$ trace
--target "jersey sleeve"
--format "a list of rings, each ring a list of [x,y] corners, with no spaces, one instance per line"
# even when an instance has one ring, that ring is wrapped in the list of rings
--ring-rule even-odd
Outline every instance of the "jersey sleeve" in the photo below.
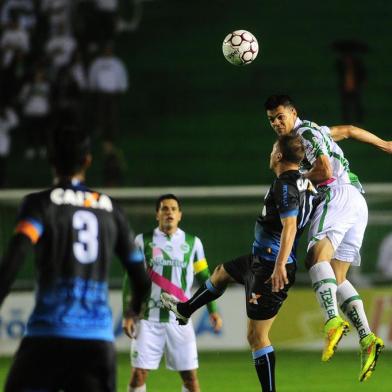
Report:
[[[41,237],[44,231],[44,215],[40,200],[37,194],[33,194],[26,196],[23,200],[18,213],[16,226],[15,231],[16,234],[22,234],[29,238],[32,244],[36,244]]]
[[[139,249],[144,255],[144,246],[143,233],[139,234],[135,237],[135,245],[137,249]]]
[[[195,254],[193,264],[194,269],[195,277],[200,285],[201,285],[210,277],[210,273],[207,261],[205,255],[203,246],[201,240],[197,237],[195,237],[195,245],[194,243],[195,250]],[[217,311],[217,306],[215,300],[207,304],[208,313],[213,313]]]
[[[274,201],[277,209],[279,213],[281,219],[286,218],[292,216],[297,216],[299,211],[299,204],[300,200],[299,193],[298,189],[296,185],[290,182],[279,179],[277,179],[274,184],[273,195],[274,193]]]
[[[303,143],[305,148],[305,155],[310,164],[313,165],[317,158],[323,155],[328,155],[328,149],[324,138],[323,137],[323,127],[319,127],[319,130],[311,128],[303,128],[299,130],[300,135],[301,133]]]

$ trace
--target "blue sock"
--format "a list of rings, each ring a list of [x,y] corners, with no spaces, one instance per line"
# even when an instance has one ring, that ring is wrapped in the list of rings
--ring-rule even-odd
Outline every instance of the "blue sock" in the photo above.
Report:
[[[187,302],[177,304],[177,309],[182,315],[186,317],[190,317],[192,313],[201,307],[214,300],[220,297],[224,292],[224,290],[219,290],[211,283],[210,279],[207,279]]]
[[[275,392],[275,358],[274,349],[272,346],[268,346],[251,353],[253,357],[255,367],[263,392]]]

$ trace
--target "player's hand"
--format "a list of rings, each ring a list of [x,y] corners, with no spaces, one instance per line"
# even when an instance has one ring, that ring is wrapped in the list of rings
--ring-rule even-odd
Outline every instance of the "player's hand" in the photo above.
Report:
[[[137,338],[136,337],[136,318],[132,317],[128,318],[123,318],[122,327],[125,334],[131,339]]]
[[[286,265],[276,264],[275,263],[275,267],[270,279],[272,286],[272,292],[278,292],[284,288],[285,284],[289,283],[287,276]]]
[[[215,333],[218,333],[221,329],[223,324],[222,319],[218,313],[216,312],[212,313],[209,316],[210,323]]]

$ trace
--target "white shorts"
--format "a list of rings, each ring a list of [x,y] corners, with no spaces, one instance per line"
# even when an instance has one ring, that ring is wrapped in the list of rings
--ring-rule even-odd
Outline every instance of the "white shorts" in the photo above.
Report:
[[[172,370],[181,371],[198,369],[198,359],[195,333],[190,319],[186,326],[179,326],[176,322],[166,322],[162,323],[153,321],[141,320],[137,328],[137,332],[136,339],[133,339],[131,345],[131,359],[132,367],[155,370],[153,369],[158,369],[163,353],[165,356],[166,368]]]
[[[335,251],[334,258],[359,266],[361,261],[360,252],[368,219],[368,210],[366,202],[363,196],[354,186],[348,184],[329,188],[327,192],[325,201],[318,206],[312,218],[308,235],[308,250],[318,241],[326,237],[328,237],[332,244]]]

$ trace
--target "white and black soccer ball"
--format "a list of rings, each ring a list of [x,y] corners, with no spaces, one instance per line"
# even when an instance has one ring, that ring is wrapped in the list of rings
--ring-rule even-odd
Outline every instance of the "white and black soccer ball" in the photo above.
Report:
[[[251,63],[255,59],[257,55],[259,50],[259,46],[257,41],[253,34],[248,31],[244,30],[236,30],[227,35],[224,40],[222,46],[223,53],[226,60],[235,65],[246,65]]]

